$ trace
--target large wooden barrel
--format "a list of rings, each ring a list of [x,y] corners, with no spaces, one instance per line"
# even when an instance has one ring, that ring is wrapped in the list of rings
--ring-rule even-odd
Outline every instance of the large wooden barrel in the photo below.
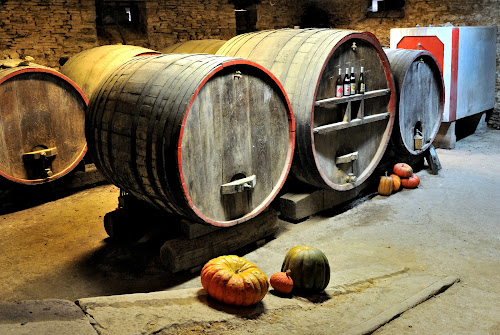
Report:
[[[87,104],[87,99],[78,86],[68,78],[60,73],[49,68],[31,65],[0,70],[0,175],[14,182],[25,184],[36,184],[45,183],[60,178],[75,168],[82,159],[86,151],[86,142],[84,133],[85,111]]]
[[[382,157],[390,138],[395,110],[395,88],[388,60],[379,43],[370,35],[354,31],[323,29],[284,29],[249,33],[237,36],[228,41],[217,54],[245,58],[260,64],[272,72],[282,83],[290,99],[296,120],[296,142],[295,155],[292,169],[293,175],[303,182],[320,187],[342,191],[354,189],[368,178]],[[346,68],[354,67],[358,77],[361,66],[365,68],[366,93],[335,99],[335,85],[339,67],[344,75]]]
[[[133,58],[117,69],[103,84],[90,101],[86,132],[89,150],[97,166],[107,179],[140,200],[144,200],[160,208],[199,222],[220,226],[229,226],[248,220],[264,210],[280,190],[290,169],[294,146],[294,119],[288,99],[282,86],[270,72],[250,61],[205,54],[169,54]]]
[[[206,39],[204,40],[193,40],[175,44],[159,50],[163,53],[201,53],[216,54],[219,49],[225,44],[226,40],[212,39]]]
[[[107,45],[89,49],[72,56],[64,65],[60,70],[63,74],[72,79],[75,83],[81,87],[83,91],[87,96],[89,100],[103,78],[107,77],[114,69],[133,57],[154,54],[159,54],[159,52],[149,49],[137,46],[127,45]]]
[[[430,147],[439,129],[444,109],[444,84],[440,67],[436,59],[430,52],[423,50],[387,49],[386,53],[390,62],[396,84],[397,96],[397,104],[394,128],[391,138],[392,148],[398,153],[405,155],[419,155]]]

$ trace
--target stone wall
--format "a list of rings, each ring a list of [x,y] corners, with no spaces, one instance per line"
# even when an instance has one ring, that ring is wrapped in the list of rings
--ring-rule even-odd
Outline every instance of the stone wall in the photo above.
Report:
[[[57,67],[59,58],[66,55],[70,56],[83,50],[105,43],[123,43],[123,33],[98,41],[97,34],[95,0],[0,0],[0,59],[33,56],[36,62],[48,66]],[[407,0],[404,18],[366,18],[365,13],[369,0],[344,1],[340,0],[262,0],[257,5],[257,30],[275,29],[300,25],[303,12],[305,7],[312,5],[329,13],[329,22],[331,27],[336,28],[370,31],[376,35],[384,46],[389,46],[390,29],[396,27],[413,27],[417,24],[423,26],[443,24],[449,22],[457,26],[470,25],[481,25],[500,26],[500,7],[497,0]],[[169,45],[188,40],[213,38],[228,39],[236,35],[236,25],[233,5],[226,0],[130,0],[145,3],[145,22],[146,26],[144,35],[134,36],[125,38],[125,43],[131,43],[154,49],[160,49]],[[497,63],[496,106],[490,124],[500,128],[500,33],[497,39]]]
[[[59,57],[70,56],[86,49],[105,44],[121,43],[138,45],[154,49],[159,49],[172,44],[189,40],[214,38],[219,39],[229,39],[236,35],[236,23],[234,5],[225,0],[131,0],[127,2],[136,2],[145,8],[145,33],[136,32],[112,26],[97,27],[95,0],[0,0],[0,59],[32,56],[38,64],[54,67],[58,67]],[[262,0],[257,6],[257,30],[292,27],[300,23],[301,6],[299,0]],[[110,0],[102,3],[114,3]]]
[[[337,28],[370,31],[378,37],[383,46],[389,47],[390,29],[400,27],[413,27],[417,24],[424,26],[444,24],[450,22],[456,26],[496,26],[498,30],[497,41],[496,91],[495,110],[489,122],[490,125],[500,129],[500,8],[499,0],[406,0],[404,18],[366,18],[365,11],[369,1],[365,0],[360,0],[347,2],[339,0],[308,0],[328,10],[332,17],[332,27]]]
[[[16,58],[30,56],[34,58],[37,63],[48,66],[56,67],[61,56],[68,54],[73,54],[97,45],[97,38],[95,24],[94,0],[27,0],[23,1],[11,0],[2,0],[0,8],[0,58]]]
[[[265,0],[257,5],[257,24],[256,26],[258,30],[276,29],[283,28],[291,28],[300,25],[300,18],[302,11],[301,1],[295,0],[274,0],[267,1]]]
[[[204,1],[194,0],[187,0],[183,1],[173,0],[162,0],[158,1],[148,0],[147,5],[147,31],[149,42],[149,47],[153,49],[159,49],[173,44],[190,40],[209,39],[228,39],[236,35],[236,24],[234,10],[234,6],[227,1],[219,0],[208,0]]]

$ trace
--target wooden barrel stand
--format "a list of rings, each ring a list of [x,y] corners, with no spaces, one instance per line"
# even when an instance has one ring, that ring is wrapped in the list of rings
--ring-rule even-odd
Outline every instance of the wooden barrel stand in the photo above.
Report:
[[[117,209],[106,214],[104,220],[105,229],[109,236],[115,240],[128,243],[135,243],[153,238],[165,240],[160,250],[160,257],[163,264],[173,273],[189,270],[198,271],[208,260],[220,256],[235,253],[239,250],[252,245],[260,245],[273,236],[278,228],[278,219],[277,212],[270,208],[264,211],[257,216],[243,223],[229,227],[218,227],[200,224],[176,215],[171,215],[154,207],[147,202],[141,201],[128,194],[122,194],[119,198],[119,205]],[[168,220],[168,225],[164,224]]]
[[[28,185],[20,183],[14,183],[7,179],[0,178],[0,215],[10,213],[28,208],[52,201],[77,191],[106,183],[106,179],[96,168],[94,164],[84,164],[83,159],[78,166],[73,171],[62,177],[49,183],[41,183],[34,185]]]

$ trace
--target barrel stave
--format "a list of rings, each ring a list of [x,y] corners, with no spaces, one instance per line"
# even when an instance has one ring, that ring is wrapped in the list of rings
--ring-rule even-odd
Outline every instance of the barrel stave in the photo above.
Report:
[[[114,69],[128,60],[134,57],[146,54],[157,54],[160,53],[143,47],[127,45],[106,45],[82,51],[72,57],[61,67],[61,72],[70,78],[79,85],[87,97],[90,99],[95,90],[99,88],[100,81],[107,77]]]
[[[170,53],[199,53],[216,54],[220,47],[222,47],[226,41],[217,39],[205,39],[203,40],[192,40],[175,44],[162,49],[160,51],[165,54]]]

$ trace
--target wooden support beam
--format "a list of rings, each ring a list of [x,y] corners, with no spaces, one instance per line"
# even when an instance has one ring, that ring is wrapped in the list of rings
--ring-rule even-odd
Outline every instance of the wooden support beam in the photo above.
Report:
[[[204,265],[209,260],[216,257],[233,253],[237,250],[252,243],[254,243],[274,234],[278,228],[278,219],[276,211],[272,209],[268,209],[255,218],[240,224],[231,227],[221,228],[197,238],[191,239],[185,237],[169,240],[161,247],[160,254],[161,259],[164,265],[174,273]]]
[[[279,201],[280,207],[281,217],[286,220],[292,221],[300,221],[310,216],[352,200],[356,198],[364,188],[362,187],[357,187],[347,191],[342,191],[319,189],[311,192],[299,193],[287,193],[281,196]]]
[[[442,168],[441,164],[434,147],[431,145],[425,154],[425,157],[433,175],[437,175],[439,170]]]

